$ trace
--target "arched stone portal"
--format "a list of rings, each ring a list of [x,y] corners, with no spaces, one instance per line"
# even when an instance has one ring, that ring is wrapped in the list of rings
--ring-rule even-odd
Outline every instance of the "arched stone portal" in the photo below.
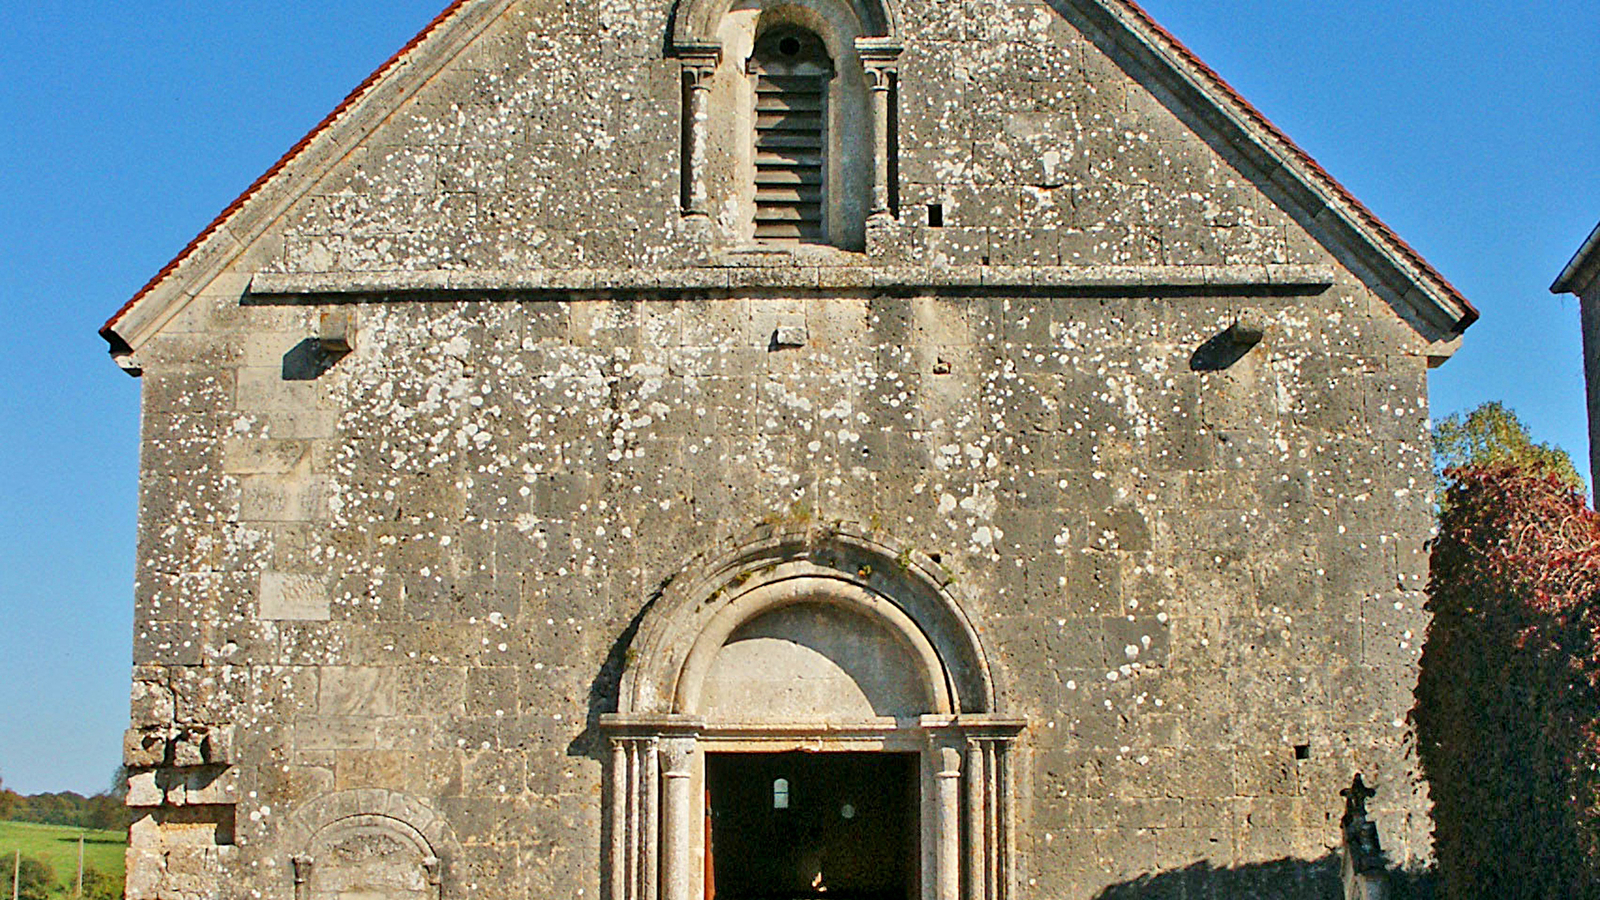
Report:
[[[904,845],[909,900],[1002,900],[1011,894],[1013,833],[1012,746],[1025,723],[1002,716],[994,673],[976,632],[936,563],[922,555],[838,526],[825,532],[797,531],[766,535],[710,562],[690,567],[672,581],[642,619],[627,656],[617,713],[601,717],[611,735],[610,870],[611,900],[697,900],[709,894],[713,833],[707,819],[708,755],[716,764],[712,787],[726,798],[761,797],[778,790],[788,803],[789,779],[772,777],[777,754],[822,754],[792,767],[817,777],[870,782],[872,773],[904,773],[914,827]],[[837,860],[839,842],[814,838],[839,872],[853,869]],[[740,772],[773,785],[739,785]],[[836,812],[856,814],[854,802],[838,802]],[[816,895],[828,890],[819,869]]]

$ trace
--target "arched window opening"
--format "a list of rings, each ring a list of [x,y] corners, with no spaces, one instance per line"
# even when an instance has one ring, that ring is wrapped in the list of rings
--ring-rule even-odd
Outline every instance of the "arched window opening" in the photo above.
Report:
[[[691,232],[713,249],[830,257],[818,244],[853,254],[867,251],[869,223],[887,224],[897,216],[898,79],[896,73],[901,47],[897,0],[682,0],[675,4],[669,52],[682,61],[683,97],[680,202]]]
[[[753,116],[755,177],[754,236],[758,242],[778,244],[826,243],[826,205],[828,162],[827,101],[834,68],[822,39],[806,29],[791,26],[771,29],[757,40],[746,69],[753,81],[755,107]]]
[[[773,783],[773,809],[778,810],[787,810],[790,805],[790,789],[788,780],[784,778],[778,778]]]

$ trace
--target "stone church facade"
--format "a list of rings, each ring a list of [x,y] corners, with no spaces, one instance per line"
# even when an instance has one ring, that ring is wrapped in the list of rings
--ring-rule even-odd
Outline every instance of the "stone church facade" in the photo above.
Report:
[[[1425,372],[1446,358],[1477,313],[1445,280],[1177,42],[1126,0],[458,0],[255,184],[104,327],[115,359],[144,382],[130,773],[129,895],[134,900],[531,897],[679,900],[768,896],[960,899],[1216,896],[1231,873],[1260,873],[1259,897],[1324,884],[1345,785],[1357,771],[1380,784],[1375,819],[1398,862],[1426,858],[1430,831],[1406,721],[1422,637],[1431,476]]]

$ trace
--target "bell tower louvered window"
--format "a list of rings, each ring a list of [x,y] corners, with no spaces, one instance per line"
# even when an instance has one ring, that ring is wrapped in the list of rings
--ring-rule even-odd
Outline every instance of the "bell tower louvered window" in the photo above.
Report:
[[[792,26],[769,30],[756,43],[747,68],[754,86],[755,237],[758,242],[773,244],[820,243],[827,242],[828,140],[828,93],[835,70],[822,40],[812,32]]]

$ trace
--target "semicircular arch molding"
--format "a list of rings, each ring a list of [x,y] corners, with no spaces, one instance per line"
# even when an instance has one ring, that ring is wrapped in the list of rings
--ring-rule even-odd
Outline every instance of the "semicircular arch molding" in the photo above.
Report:
[[[895,638],[918,665],[933,714],[993,714],[1001,712],[995,673],[979,637],[942,569],[925,555],[843,526],[831,528],[771,532],[680,571],[645,613],[629,649],[618,697],[618,712],[624,715],[672,715],[697,713],[706,676],[726,642],[741,627],[787,605],[806,603],[830,603],[869,619]]]
[[[426,803],[398,792],[379,789],[365,789],[335,792],[318,797],[292,812],[281,843],[293,853],[310,853],[317,843],[344,828],[361,825],[384,825],[414,845],[425,856],[443,858],[453,854],[457,845],[445,820]]]
[[[741,0],[680,0],[674,7],[670,34],[671,48],[677,56],[720,46],[719,31],[723,19]],[[854,13],[859,25],[858,35],[861,39],[890,46],[899,46],[903,27],[897,0],[843,0]],[[755,6],[769,5],[758,1]]]

